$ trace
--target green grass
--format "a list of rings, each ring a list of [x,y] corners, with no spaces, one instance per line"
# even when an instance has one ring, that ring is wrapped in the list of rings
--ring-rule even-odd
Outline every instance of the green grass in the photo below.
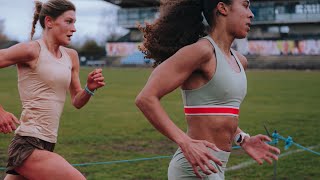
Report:
[[[69,96],[66,102],[64,112],[61,118],[59,133],[59,139],[55,151],[72,163],[81,163],[122,160],[167,155],[172,155],[176,149],[176,145],[168,140],[154,129],[134,105],[134,99],[145,83],[152,69],[129,69],[114,69],[106,68],[104,72],[107,83],[106,87],[98,91],[88,104],[82,110],[77,110],[71,105]],[[320,93],[320,71],[247,71],[248,83],[248,94],[241,108],[240,121],[240,127],[252,135],[265,132],[263,127],[265,123],[270,130],[276,130],[284,136],[292,136],[295,141],[304,146],[317,146],[316,151],[320,152],[320,137],[317,132],[320,125],[320,112],[319,107]],[[107,165],[96,165],[77,168],[89,179],[167,179],[167,169],[170,159],[163,159],[159,160],[143,161],[138,162]],[[316,179],[320,177],[320,156],[315,155],[308,152],[299,152],[280,158],[277,164],[278,179]],[[0,69],[0,102],[6,109],[19,117],[21,108],[17,87],[17,77],[15,68]],[[241,170],[226,172],[226,179],[240,180],[245,179],[273,179],[273,166],[265,164],[261,166],[255,164]],[[179,127],[186,130],[180,92],[177,90],[163,99],[162,103],[170,116]],[[0,134],[0,167],[4,167],[6,163],[6,155],[7,147],[13,135],[4,135]],[[236,150],[232,155],[228,167],[233,166],[251,159],[240,150]],[[81,68],[81,82],[85,84],[86,76],[91,68]],[[284,153],[284,144],[280,142],[279,146]],[[292,147],[288,151],[296,150],[298,148]],[[2,171],[0,178],[5,175]]]

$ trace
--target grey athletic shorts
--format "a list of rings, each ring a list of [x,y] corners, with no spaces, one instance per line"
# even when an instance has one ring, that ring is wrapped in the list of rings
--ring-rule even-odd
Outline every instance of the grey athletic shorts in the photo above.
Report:
[[[30,156],[35,149],[43,150],[47,150],[48,151],[53,152],[55,145],[54,143],[50,143],[34,137],[24,136],[15,135],[11,142],[9,146],[8,153],[8,160],[6,172],[8,174],[19,175],[14,169],[22,165],[25,160]]]
[[[188,162],[180,148],[179,148],[174,155],[169,165],[168,172],[168,180],[194,180],[199,179],[194,172],[192,167],[190,163]],[[204,174],[199,168],[199,172],[205,180],[224,180],[224,174],[226,167],[230,154],[230,152],[227,152],[223,151],[217,152],[209,148],[209,150],[212,154],[214,156],[218,158],[223,164],[224,165],[220,166],[211,161],[210,162],[218,171],[218,173],[211,173],[213,174],[209,175]]]

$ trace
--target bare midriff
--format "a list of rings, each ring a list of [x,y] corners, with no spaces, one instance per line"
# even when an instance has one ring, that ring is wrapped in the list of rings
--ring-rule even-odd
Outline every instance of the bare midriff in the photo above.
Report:
[[[188,130],[187,132],[188,136],[194,139],[199,140],[205,140],[216,145],[221,150],[229,152],[232,148],[233,139],[237,129],[238,125],[238,117],[234,116],[216,116],[212,115],[214,116],[186,116],[188,126]]]

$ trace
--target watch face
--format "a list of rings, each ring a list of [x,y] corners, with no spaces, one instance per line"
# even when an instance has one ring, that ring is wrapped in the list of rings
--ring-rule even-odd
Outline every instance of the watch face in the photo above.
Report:
[[[238,143],[242,142],[242,135],[240,134],[239,133],[236,137],[236,142]]]

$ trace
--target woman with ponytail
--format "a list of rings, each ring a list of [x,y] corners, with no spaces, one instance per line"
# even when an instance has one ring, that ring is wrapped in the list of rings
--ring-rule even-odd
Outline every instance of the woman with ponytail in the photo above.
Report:
[[[89,74],[87,80],[85,88],[82,89],[79,78],[79,61],[77,51],[64,47],[70,44],[71,38],[76,31],[74,24],[76,20],[75,13],[76,9],[73,3],[68,0],[49,0],[45,3],[35,2],[35,10],[31,33],[31,41],[18,44],[7,49],[0,50],[0,68],[16,65],[18,73],[18,88],[22,105],[22,113],[19,121],[12,114],[7,112],[0,106],[0,132],[5,133],[9,133],[15,130],[15,135],[9,146],[8,153],[7,175],[4,180],[17,179],[38,179],[44,180],[57,179],[80,180],[85,178],[80,172],[73,167],[61,156],[53,152],[56,143],[60,118],[68,89],[70,92],[72,103],[76,108],[80,109],[89,101],[95,90],[104,86],[105,84],[101,69],[96,69]],[[43,29],[41,38],[36,40],[32,40],[35,30],[36,25],[38,21]],[[15,124],[21,124],[17,129]]]
[[[160,17],[153,23],[140,28],[144,35],[144,42],[140,48],[147,58],[155,59],[154,70],[145,86],[136,98],[136,104],[155,128],[174,142],[179,146],[170,163],[168,170],[168,179],[172,180],[201,178],[213,180],[219,180],[224,179],[224,174],[232,146],[232,142],[242,147],[246,153],[260,164],[264,161],[272,164],[272,158],[276,160],[280,150],[264,142],[272,140],[268,137],[263,135],[250,136],[238,127],[240,105],[246,95],[247,85],[245,70],[247,66],[247,59],[235,50],[231,49],[231,45],[235,38],[245,38],[250,30],[251,21],[254,16],[250,9],[250,0],[162,0],[160,7]],[[160,103],[160,99],[180,86],[184,105],[184,110],[188,128],[186,134],[175,125]],[[203,22],[204,18],[209,26],[207,31]]]

